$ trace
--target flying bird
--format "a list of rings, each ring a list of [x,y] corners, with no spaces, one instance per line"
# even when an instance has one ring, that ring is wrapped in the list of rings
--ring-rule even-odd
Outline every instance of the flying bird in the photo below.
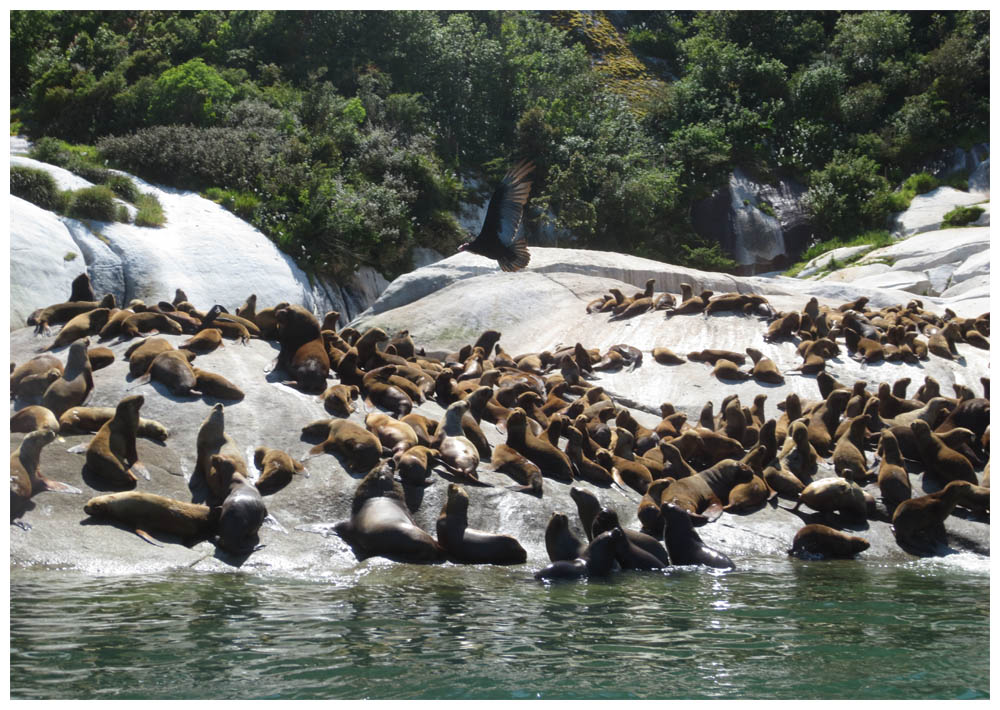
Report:
[[[503,271],[519,271],[529,264],[530,257],[525,238],[521,232],[523,209],[531,190],[532,182],[529,178],[534,168],[532,161],[524,160],[509,170],[491,197],[481,231],[477,237],[460,245],[457,250],[471,252],[497,261]]]

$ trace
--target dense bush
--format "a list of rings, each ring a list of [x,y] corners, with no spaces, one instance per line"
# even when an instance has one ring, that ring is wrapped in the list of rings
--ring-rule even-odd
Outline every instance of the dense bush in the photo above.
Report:
[[[979,219],[985,210],[979,206],[962,207],[960,206],[950,211],[944,215],[942,227],[958,227],[965,226]]]
[[[117,174],[111,174],[104,182],[118,197],[131,203],[135,204],[139,199],[141,193],[133,181],[128,176]]]
[[[139,194],[135,201],[137,207],[137,211],[134,222],[137,226],[148,227],[160,227],[165,224],[166,218],[161,204],[154,194],[150,193]]]
[[[115,196],[111,189],[102,185],[98,185],[73,192],[68,209],[68,214],[73,217],[83,219],[89,219],[108,222],[120,220],[121,214],[119,207],[115,200]]]
[[[10,170],[10,188],[11,194],[26,200],[44,209],[52,211],[62,211],[65,207],[65,201],[56,184],[51,174],[45,170],[16,165],[11,165]]]

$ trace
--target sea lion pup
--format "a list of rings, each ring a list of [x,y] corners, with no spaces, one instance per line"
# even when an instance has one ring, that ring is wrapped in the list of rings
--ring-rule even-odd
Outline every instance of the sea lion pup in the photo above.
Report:
[[[278,366],[285,370],[292,379],[286,383],[304,392],[322,393],[326,388],[326,382],[330,367],[330,362],[321,333],[319,322],[311,312],[298,305],[289,305],[275,312],[280,350],[276,361]]]
[[[618,568],[616,553],[626,545],[626,539],[620,528],[615,528],[601,534],[591,542],[580,556],[573,560],[562,560],[554,561],[544,568],[535,573],[534,577],[539,580],[558,579],[579,579],[585,577],[594,577],[607,576]]]
[[[780,384],[784,383],[784,377],[778,369],[774,361],[769,358],[764,357],[760,350],[748,347],[746,350],[747,354],[753,359],[754,366],[750,374],[752,378],[759,382],[771,384]]]
[[[914,435],[919,454],[925,466],[925,472],[944,482],[960,480],[975,484],[979,484],[973,466],[967,458],[944,443],[939,435],[933,432],[924,420],[916,420],[909,425]]]
[[[867,469],[867,460],[863,449],[868,417],[860,415],[851,420],[850,428],[836,443],[832,456],[835,474],[859,483],[863,483],[872,478]]]
[[[41,473],[39,466],[41,450],[56,438],[56,432],[50,429],[41,429],[27,434],[10,457],[10,479],[11,493],[10,512],[12,521],[22,515],[28,507],[28,502],[33,495],[45,490],[68,493],[80,493],[79,489],[64,483],[50,480]]]
[[[44,407],[37,405],[30,405],[13,413],[10,418],[10,432],[27,433],[40,430],[49,429],[59,432],[60,428],[59,421],[51,411]]]
[[[334,454],[342,457],[348,470],[357,472],[366,471],[377,465],[382,455],[382,448],[378,438],[369,431],[346,419],[332,419],[319,421],[302,429],[304,434],[315,425],[325,437],[323,441],[310,449],[303,461],[316,457],[323,453]]]
[[[111,407],[73,407],[62,414],[58,420],[60,434],[68,434],[95,433],[108,421],[114,416],[116,409]],[[160,442],[166,441],[169,436],[169,430],[159,421],[139,417],[137,436]]]
[[[200,476],[206,484],[210,494],[209,499],[217,502],[223,500],[228,492],[229,481],[221,479],[221,472],[212,467],[212,456],[217,454],[232,459],[235,464],[235,470],[246,477],[246,464],[235,441],[224,431],[225,423],[225,410],[223,404],[219,403],[214,406],[201,425],[196,440],[196,462],[192,480]]]
[[[222,332],[217,328],[205,328],[197,333],[189,339],[178,346],[178,349],[188,350],[196,354],[201,355],[211,353],[222,345]]]
[[[616,551],[616,559],[623,569],[661,569],[669,566],[669,559],[666,551],[657,539],[642,532],[624,529],[621,525],[617,514],[609,508],[603,508],[598,512],[592,524],[591,534],[593,539],[597,539],[602,534],[615,528],[623,531],[628,545],[618,547]]]
[[[706,545],[694,529],[692,519],[686,510],[668,501],[660,505],[665,527],[664,540],[671,565],[703,565],[715,568],[726,569],[736,568],[734,562],[726,555]]]
[[[863,490],[855,482],[839,477],[830,477],[817,480],[807,485],[800,495],[792,511],[797,511],[800,506],[804,504],[821,513],[830,513],[836,511],[861,519],[867,518],[868,504]]]
[[[521,485],[515,486],[509,486],[508,489],[541,497],[543,493],[542,475],[540,468],[504,442],[494,447],[491,457],[491,469],[504,473]]]
[[[136,535],[153,545],[163,546],[152,537],[151,533],[161,533],[178,536],[187,547],[208,537],[217,524],[219,510],[213,512],[208,505],[188,503],[150,493],[135,491],[126,491],[93,497],[84,505],[84,512],[89,516],[113,520],[131,526]]]
[[[780,316],[771,323],[763,337],[765,342],[775,342],[785,339],[789,339],[798,332],[801,324],[801,315],[798,311],[793,311]]]
[[[393,459],[402,481],[410,485],[423,486],[429,485],[432,466],[441,452],[419,444],[393,454]]]
[[[70,346],[66,365],[61,377],[52,382],[42,395],[41,404],[48,409],[57,417],[70,408],[84,404],[93,392],[94,384],[91,367],[87,354],[90,339],[86,338],[75,342]]]
[[[394,462],[390,459],[381,465],[374,468],[361,480],[354,493],[350,519],[337,523],[334,527],[335,532],[351,546],[360,560],[375,555],[403,562],[436,562],[445,559],[445,551],[435,539],[415,524],[406,506],[402,486],[393,478]]]
[[[724,459],[713,466],[699,472],[695,475],[678,480],[668,486],[661,497],[665,503],[675,503],[700,523],[714,521],[722,512],[724,501],[728,501],[730,492],[735,485],[750,482],[754,474],[750,466],[733,459]]]
[[[294,475],[304,471],[304,465],[282,450],[259,446],[254,451],[254,465],[261,473],[254,485],[262,495],[270,495],[280,490],[290,483]]]
[[[218,517],[217,534],[213,540],[217,547],[236,555],[247,555],[257,549],[259,541],[258,532],[268,514],[260,492],[246,478],[238,469],[238,463],[233,457],[216,455],[211,456],[210,463],[211,470],[218,472],[219,479],[228,488]]]
[[[104,423],[86,447],[86,467],[89,472],[108,484],[118,487],[133,488],[137,482],[136,473],[149,480],[150,476],[148,471],[138,459],[136,444],[139,422],[139,410],[144,402],[143,395],[131,395],[122,399],[116,407],[114,416]]]
[[[563,429],[567,439],[565,452],[571,463],[574,477],[580,480],[584,480],[599,486],[610,486],[614,481],[612,474],[604,467],[587,457],[583,450],[583,439],[584,435],[576,426],[570,426]]]
[[[567,516],[562,513],[553,513],[546,527],[545,534],[545,544],[547,553],[551,562],[562,560],[573,560],[581,556],[587,548],[587,543],[581,541],[570,531]]]
[[[542,438],[536,436],[528,429],[526,413],[521,407],[513,408],[506,421],[507,439],[507,445],[525,457],[540,468],[542,475],[564,482],[569,482],[573,481],[572,465],[567,455]]]
[[[195,376],[196,380],[194,389],[206,396],[232,401],[241,401],[246,397],[240,388],[221,375],[194,367],[192,370]]]
[[[912,497],[912,486],[907,472],[904,465],[898,442],[892,432],[887,430],[881,434],[881,445],[883,454],[878,471],[878,484],[882,498],[890,518],[899,504]]]
[[[377,436],[384,450],[389,450],[394,454],[399,453],[419,443],[416,433],[410,425],[380,412],[374,412],[367,415],[365,419],[365,427]]]
[[[15,367],[10,374],[10,393],[12,398],[31,399],[41,397],[48,385],[63,374],[64,369],[62,361],[55,355],[45,353],[34,357],[27,361]]]
[[[669,318],[675,315],[701,313],[707,305],[709,300],[714,293],[713,291],[705,289],[698,296],[694,296],[681,302],[678,306],[665,309],[665,317]]]
[[[903,501],[896,509],[892,517],[892,531],[899,545],[905,549],[929,554],[931,548],[945,539],[944,521],[972,488],[972,483],[960,480],[953,480],[937,492]]]
[[[675,365],[684,363],[686,361],[684,357],[677,355],[671,350],[664,346],[653,348],[652,355],[655,361],[664,365]]]
[[[517,540],[511,536],[486,532],[468,527],[469,496],[465,489],[454,483],[448,485],[447,497],[436,523],[437,540],[451,559],[462,563],[473,564],[499,564],[503,565],[524,563],[527,558],[526,552]]]
[[[788,555],[828,558],[850,558],[870,548],[870,543],[863,538],[845,533],[825,525],[819,524],[809,524],[798,530],[794,537],[792,546],[788,551]]]

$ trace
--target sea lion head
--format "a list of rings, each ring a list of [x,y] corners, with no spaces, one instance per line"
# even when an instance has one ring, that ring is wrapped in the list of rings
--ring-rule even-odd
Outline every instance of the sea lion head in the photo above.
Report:
[[[267,447],[260,446],[254,449],[254,466],[259,470],[263,470],[264,459],[269,450]]]
[[[450,483],[447,492],[447,509],[449,514],[455,513],[465,515],[469,506],[469,498],[468,494],[463,487],[455,483]]]
[[[607,531],[621,528],[620,522],[616,512],[608,508],[602,508],[595,517],[592,524],[592,537],[595,538]]]
[[[87,515],[95,517],[103,517],[108,515],[114,500],[114,494],[92,497],[84,506],[84,511]]]
[[[241,479],[243,475],[238,472],[237,463],[232,457],[213,454],[210,459],[210,467],[214,469],[217,473],[221,482],[221,487],[225,488],[230,486],[238,475]]]

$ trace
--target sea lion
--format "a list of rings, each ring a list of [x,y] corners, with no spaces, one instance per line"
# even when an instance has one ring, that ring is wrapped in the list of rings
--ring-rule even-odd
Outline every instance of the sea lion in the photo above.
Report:
[[[604,533],[590,543],[579,557],[574,560],[562,560],[556,561],[535,573],[535,578],[540,580],[555,579],[578,579],[584,577],[595,577],[608,575],[617,568],[616,554],[619,549],[626,545],[626,539],[620,528],[615,528]]]
[[[868,470],[866,457],[864,453],[864,442],[868,418],[864,415],[859,415],[851,420],[850,428],[836,443],[832,456],[835,474],[860,483],[866,482],[872,477]]]
[[[198,377],[190,363],[191,352],[171,349],[160,353],[152,361],[146,374],[145,381],[155,380],[166,386],[170,393],[177,397],[190,396],[197,387]]]
[[[104,423],[111,419],[115,413],[115,408],[109,407],[73,407],[62,414],[58,420],[60,433],[65,434],[96,433]],[[169,436],[169,430],[160,422],[140,417],[137,433],[139,437],[161,442],[166,441]]]
[[[649,469],[640,462],[615,455],[606,449],[602,448],[597,450],[595,462],[606,470],[610,471],[613,481],[623,488],[630,488],[642,495],[653,481],[653,476]]]
[[[138,377],[148,372],[149,368],[153,361],[159,354],[173,349],[172,345],[165,338],[150,337],[137,342],[129,347],[124,353],[124,357],[129,360],[129,372],[132,377]]]
[[[431,474],[431,469],[440,452],[436,450],[423,445],[416,445],[395,453],[393,457],[402,482],[412,485],[423,486],[428,485],[428,478]]]
[[[183,335],[183,328],[179,323],[165,314],[151,311],[135,312],[121,323],[119,336],[121,340],[128,340],[137,336],[142,333],[154,331],[174,335]]]
[[[772,342],[791,337],[799,330],[801,322],[801,314],[797,311],[793,311],[782,315],[771,323],[763,338],[765,342]]]
[[[547,525],[545,533],[545,544],[547,553],[551,562],[562,560],[570,561],[582,556],[587,547],[587,543],[581,541],[570,531],[567,516],[562,513],[553,513]]]
[[[384,450],[389,450],[394,454],[399,453],[419,443],[416,433],[410,425],[380,412],[374,412],[367,415],[365,419],[365,427],[377,436]]]
[[[145,401],[143,395],[131,395],[122,399],[116,407],[114,416],[102,425],[86,448],[86,467],[88,471],[110,485],[118,487],[133,488],[137,481],[136,472],[148,480],[150,476],[147,469],[138,459],[136,444],[139,422],[139,410]]]
[[[222,346],[222,332],[217,328],[205,328],[196,333],[189,339],[178,346],[178,349],[188,350],[197,354],[202,355],[210,353]]]
[[[222,501],[228,493],[229,482],[221,478],[221,472],[214,469],[212,465],[212,456],[217,454],[232,459],[235,463],[235,471],[246,477],[246,464],[235,441],[224,431],[225,423],[225,407],[219,402],[212,409],[202,423],[196,439],[196,463],[192,479],[202,477],[210,493],[209,498],[214,501]]]
[[[543,475],[561,481],[568,482],[573,480],[572,465],[568,457],[565,453],[553,446],[549,442],[534,435],[527,427],[527,415],[523,409],[516,407],[511,412],[506,421],[507,437],[507,445],[524,456],[539,467]]]
[[[751,377],[759,382],[771,384],[784,384],[784,377],[778,369],[774,361],[769,358],[764,357],[762,353],[756,349],[748,347],[746,350],[747,354],[753,359],[754,366],[751,372]]]
[[[696,474],[676,481],[665,490],[662,497],[663,502],[676,504],[701,522],[713,521],[721,513],[724,502],[728,500],[731,489],[737,484],[750,482],[754,474],[750,467],[734,459],[726,459]]]
[[[337,523],[333,529],[362,557],[380,556],[402,562],[435,562],[445,559],[445,551],[435,539],[415,524],[405,504],[402,486],[393,479],[394,464],[391,459],[380,466],[373,468],[361,481],[355,491],[349,520]]]
[[[540,468],[504,442],[494,447],[491,457],[491,469],[504,473],[521,485],[510,487],[511,489],[540,497],[543,493],[543,479]]]
[[[478,482],[477,468],[480,462],[480,455],[476,447],[465,435],[462,423],[463,416],[468,412],[468,403],[462,399],[448,406],[434,442],[434,446],[440,453],[439,462],[451,472],[474,482]]]
[[[801,556],[847,558],[852,557],[868,549],[871,545],[868,541],[860,537],[851,535],[822,524],[809,524],[798,530],[794,537],[792,547],[788,550],[788,554]]]
[[[83,272],[74,279],[71,284],[71,293],[69,299],[70,302],[88,301],[95,301],[96,299],[90,279],[87,272]]]
[[[352,385],[336,384],[328,388],[321,396],[326,411],[334,416],[343,417],[349,416],[355,409],[353,402],[360,395],[360,391],[359,387]]]
[[[80,493],[79,489],[69,485],[48,479],[41,472],[39,466],[41,450],[56,438],[56,432],[50,429],[44,429],[28,433],[10,457],[10,483],[11,489],[10,512],[12,521],[21,516],[27,508],[30,498],[37,493],[46,490],[69,493]]]
[[[367,471],[377,465],[382,455],[382,447],[377,436],[347,419],[330,419],[315,423],[321,430],[326,439],[310,449],[308,455],[304,460],[315,457],[323,453],[335,454],[343,457],[347,469],[354,472]],[[303,429],[304,434],[312,424]]]
[[[687,360],[683,357],[675,354],[668,348],[663,346],[653,348],[652,355],[655,361],[664,365],[672,365],[683,364]]]
[[[925,466],[925,471],[944,482],[960,480],[975,484],[979,484],[973,466],[967,458],[944,443],[939,435],[933,432],[924,420],[916,420],[910,424],[920,456]]]
[[[735,568],[733,561],[726,555],[706,545],[694,529],[690,515],[682,508],[668,501],[660,506],[665,526],[664,541],[671,565],[703,565],[719,569]]]
[[[221,375],[195,367],[191,369],[196,377],[195,389],[206,396],[231,401],[241,401],[246,397],[240,388]]]
[[[40,430],[49,429],[59,432],[60,428],[59,421],[51,411],[39,405],[30,405],[13,413],[10,418],[10,432],[27,433]]]
[[[882,498],[890,518],[899,504],[912,497],[912,485],[904,465],[898,442],[892,432],[887,430],[881,434],[882,459],[878,471],[878,484]]]
[[[247,555],[256,549],[259,541],[258,532],[267,516],[267,511],[259,490],[249,483],[245,476],[237,469],[240,463],[230,456],[211,455],[210,464],[211,470],[217,472],[220,481],[227,485],[227,491],[219,513],[217,532],[214,542],[220,548],[235,555]]]
[[[721,380],[728,380],[741,381],[751,379],[752,375],[747,372],[741,371],[736,363],[723,358],[716,361],[712,374],[717,378]]]
[[[112,311],[103,327],[98,331],[98,340],[102,342],[120,335],[122,326],[127,319],[135,314],[134,310],[127,308]]]
[[[10,393],[12,398],[30,401],[40,398],[51,383],[63,375],[64,369],[63,363],[57,356],[46,353],[34,357],[13,369],[10,374]]]
[[[642,532],[624,529],[620,524],[617,514],[609,508],[602,508],[594,518],[591,533],[592,539],[597,539],[601,534],[614,529],[621,529],[628,544],[619,547],[616,551],[616,559],[623,569],[661,569],[669,566],[669,559],[666,551],[657,539]]]
[[[476,564],[520,564],[526,561],[527,557],[526,551],[515,538],[505,535],[490,533],[468,527],[469,496],[465,489],[452,482],[448,488],[447,497],[436,523],[437,540],[452,559],[463,563]]]
[[[412,412],[414,401],[408,393],[396,383],[389,380],[402,378],[394,378],[394,369],[379,368],[383,371],[374,376],[367,374],[362,378],[361,389],[366,393],[366,401],[369,405],[383,408],[392,412],[398,419]]]
[[[92,371],[96,371],[107,367],[113,363],[115,359],[114,353],[110,348],[102,347],[88,348],[87,356],[90,362]]]
[[[273,494],[288,485],[294,475],[304,471],[304,465],[282,450],[259,446],[254,451],[254,465],[261,473],[259,477],[254,484],[258,490],[263,495]]]
[[[584,435],[576,426],[570,426],[564,430],[568,441],[565,450],[573,468],[574,477],[580,480],[584,480],[600,486],[609,486],[615,482],[611,472],[586,456],[583,450],[583,439]]]
[[[838,477],[830,477],[817,480],[806,486],[792,510],[796,510],[803,504],[819,512],[826,513],[837,511],[863,519],[867,517],[868,507],[864,492],[855,482]]]
[[[84,404],[90,396],[94,387],[92,371],[87,354],[90,339],[86,338],[75,342],[70,346],[66,365],[61,377],[50,384],[43,394],[41,404],[48,409],[57,417],[70,408]]]
[[[158,495],[139,491],[126,491],[93,497],[84,505],[84,511],[87,515],[98,518],[107,518],[131,526],[139,537],[154,545],[161,546],[149,533],[153,532],[179,536],[188,547],[200,539],[207,538],[215,527],[218,516],[207,505],[187,503]]]
[[[292,379],[288,382],[302,391],[321,393],[326,389],[326,382],[330,369],[330,360],[321,333],[320,325],[316,317],[303,307],[296,305],[289,305],[275,312],[280,349],[276,363],[287,372]]]
[[[763,473],[763,478],[766,484],[780,496],[793,500],[797,500],[805,486],[801,480],[789,471],[783,468],[777,468],[773,466],[768,466]]]
[[[64,324],[76,316],[98,308],[106,308],[110,310],[116,306],[115,297],[111,294],[106,294],[101,301],[89,301],[67,302],[51,305],[34,313],[28,319],[27,325],[36,325],[35,333],[48,332],[49,325]]]
[[[721,360],[727,360],[738,365],[742,365],[746,363],[746,355],[737,352],[720,349],[705,349],[688,353],[687,357],[689,361],[702,362],[714,365]]]
[[[944,521],[972,487],[972,483],[962,480],[952,480],[944,488],[937,492],[903,501],[896,509],[892,519],[892,531],[901,547],[916,551],[925,552],[935,544],[944,539]]]
[[[727,504],[723,507],[723,511],[731,514],[749,512],[758,508],[775,495],[769,487],[762,475],[754,474],[749,482],[737,484],[730,490]]]

